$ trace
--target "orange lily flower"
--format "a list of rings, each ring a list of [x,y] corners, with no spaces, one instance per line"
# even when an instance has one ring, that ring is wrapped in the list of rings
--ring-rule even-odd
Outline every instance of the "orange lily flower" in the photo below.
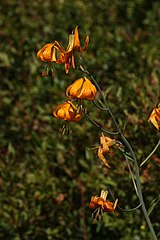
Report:
[[[103,211],[106,212],[114,212],[116,216],[117,214],[117,212],[115,210],[116,207],[118,202],[118,199],[116,199],[114,203],[109,201],[105,201],[103,205]]]
[[[37,58],[41,60],[43,62],[56,62],[57,60],[56,54],[56,50],[54,46],[54,43],[49,43],[47,44],[40,49],[37,54]]]
[[[105,136],[104,135],[102,132],[100,139],[100,145],[98,149],[98,156],[103,163],[107,168],[111,168],[110,167],[106,160],[104,156],[104,154],[109,152],[110,151],[110,147],[114,145],[115,145],[115,140]]]
[[[72,98],[76,98],[90,100],[94,100],[95,96],[97,91],[95,86],[92,84],[90,80],[85,77],[83,78],[77,79],[76,81],[67,88],[66,93],[67,96],[72,99]]]
[[[72,102],[68,101],[62,104],[60,104],[54,109],[53,114],[56,118],[61,119],[68,121],[70,121],[77,122],[81,120],[82,116],[82,112],[78,111],[77,107],[72,103]]]
[[[66,50],[58,43],[60,42],[55,41],[55,47],[60,53],[60,57],[57,61],[57,63],[64,64],[65,64],[65,70],[68,74],[71,64],[74,69],[75,67],[74,55],[76,51],[81,52],[85,51],[88,45],[89,41],[89,37],[87,35],[84,46],[82,48],[80,44],[78,29],[78,26],[76,26],[76,27],[71,35],[69,35],[69,42]]]
[[[159,104],[157,109],[155,106],[148,120],[148,122],[151,121],[154,126],[159,130],[160,128],[159,124],[160,120],[160,104]]]
[[[91,200],[89,205],[90,209],[95,210],[92,215],[93,218],[95,219],[99,219],[99,214],[102,220],[103,218],[103,213],[106,212],[113,212],[116,216],[117,214],[116,209],[115,211],[118,201],[118,199],[116,199],[114,203],[106,200],[107,199],[108,191],[102,190],[101,191],[100,197],[96,196],[92,196]]]

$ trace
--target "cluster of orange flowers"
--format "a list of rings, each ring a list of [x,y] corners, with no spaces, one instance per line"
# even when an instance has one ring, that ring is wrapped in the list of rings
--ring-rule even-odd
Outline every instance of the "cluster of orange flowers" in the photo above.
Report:
[[[76,81],[67,88],[66,93],[67,97],[71,100],[73,99],[77,99],[94,100],[95,96],[97,91],[95,87],[91,82],[90,80],[85,77],[83,78],[77,79]],[[67,101],[66,103],[60,104],[54,109],[53,114],[56,118],[61,119],[68,121],[70,121],[77,122],[81,120],[82,116],[82,110],[80,106],[75,106],[72,101]]]
[[[54,109],[53,114],[56,118],[66,120],[64,121],[69,121],[76,122],[80,121],[82,117],[82,110],[79,106],[75,106],[72,100],[77,99],[82,99],[91,101],[94,100],[97,91],[96,88],[91,82],[88,78],[84,77],[78,79],[72,84],[67,88],[66,93],[67,97],[71,100],[61,104],[60,104]],[[81,52],[85,51],[88,45],[89,41],[89,37],[87,36],[83,47],[81,47],[79,37],[78,28],[77,26],[69,37],[69,42],[66,50],[56,41],[53,43],[49,43],[44,46],[39,50],[37,54],[37,58],[44,62],[49,62],[53,63],[54,62],[60,64],[64,64],[66,73],[68,73],[71,65],[74,69],[75,67],[75,61],[74,57],[76,52]]]
[[[95,98],[97,92],[96,88],[92,83],[87,77],[81,77],[71,84],[66,90],[66,95],[69,100],[61,104],[54,108],[53,115],[58,119],[62,119],[68,122],[77,122],[81,120],[83,114],[82,109],[81,101],[84,100],[93,101]],[[69,36],[69,41],[66,50],[61,46],[59,42],[55,41],[52,43],[48,43],[39,50],[37,54],[37,58],[44,62],[54,63],[59,64],[64,64],[66,74],[68,74],[71,66],[75,69],[75,53],[85,51],[88,45],[89,41],[89,36],[86,37],[84,46],[81,48],[79,36],[78,28],[77,26]],[[112,212],[116,214],[115,208],[116,208],[118,202],[117,198],[114,203],[106,200],[109,191],[102,190],[100,197],[94,196],[91,198],[90,207],[94,211],[92,215],[96,219],[100,218],[99,217],[103,218],[103,212]],[[98,157],[107,168],[111,168],[110,167],[105,158],[105,154],[110,152],[110,148],[116,144],[116,140],[107,137],[102,133],[100,137],[100,144],[98,147]],[[160,128],[160,103],[157,108],[155,107],[152,112],[150,116],[148,121],[151,121],[154,126],[159,130]],[[76,105],[73,103],[75,99],[78,100]]]

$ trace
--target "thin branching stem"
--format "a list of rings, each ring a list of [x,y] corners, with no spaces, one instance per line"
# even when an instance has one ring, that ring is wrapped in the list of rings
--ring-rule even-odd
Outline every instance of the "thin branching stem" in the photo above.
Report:
[[[136,180],[137,188],[139,196],[139,199],[142,205],[143,215],[144,213],[145,218],[151,233],[152,233],[153,239],[156,240],[157,240],[157,238],[152,224],[147,211],[146,208],[143,197],[142,192],[140,180],[139,170],[139,166],[138,165],[136,156],[130,144],[123,134],[121,132],[121,138],[127,147],[131,154],[133,159],[134,159],[134,163],[135,171]]]
[[[141,204],[142,210],[149,228],[153,238],[153,240],[157,240],[157,239],[153,226],[149,217],[149,215],[146,208],[143,197],[142,192],[140,180],[139,168],[137,160],[137,158],[134,151],[132,147],[126,138],[121,131],[113,114],[110,108],[109,107],[103,92],[102,91],[99,85],[92,75],[86,70],[81,66],[80,66],[79,70],[88,75],[91,79],[99,91],[102,97],[105,107],[107,108],[110,115],[112,119],[116,129],[119,134],[120,137],[125,146],[127,147],[131,155],[131,157],[134,161],[135,175],[136,179],[135,179],[137,187],[138,195]]]
[[[84,111],[84,113],[88,120],[95,126],[101,130],[101,131],[111,135],[115,135],[119,133],[117,132],[113,132],[107,131],[107,130],[103,128],[97,123]]]
[[[130,209],[125,209],[120,207],[119,205],[117,206],[121,211],[126,212],[131,212],[136,210],[142,206],[142,205],[143,204],[139,203],[140,204],[135,207]]]
[[[157,144],[153,150],[152,151],[147,157],[140,165],[141,168],[150,158],[155,152],[158,148],[160,145],[160,137],[159,140]]]
[[[131,176],[134,187],[137,195],[139,198],[139,196],[136,183],[134,178],[134,174],[133,173],[129,162],[127,157],[125,155],[125,157],[129,171]]]
[[[122,152],[125,157],[127,157],[127,159],[131,160],[133,163],[134,161],[129,153],[124,150],[123,148],[119,147],[117,148]]]
[[[109,113],[111,117],[118,132],[119,132],[119,127],[114,117],[112,112],[109,107],[104,94],[96,80],[94,78],[89,72],[90,71],[85,70],[81,65],[79,69],[83,72],[87,74],[92,80],[94,84],[97,88],[99,91],[101,95],[105,106]]]
[[[104,108],[101,107],[97,105],[97,104],[94,100],[92,101],[93,103],[96,107],[98,109],[102,111],[108,111],[108,109]]]
[[[124,212],[131,212],[137,210],[140,206],[141,208],[141,203],[138,203],[140,204],[135,207],[130,209],[125,209],[121,207],[118,205],[117,204],[117,208]],[[115,197],[114,197],[112,192],[109,186],[107,186],[107,189],[111,196],[113,200],[114,201],[115,201]]]

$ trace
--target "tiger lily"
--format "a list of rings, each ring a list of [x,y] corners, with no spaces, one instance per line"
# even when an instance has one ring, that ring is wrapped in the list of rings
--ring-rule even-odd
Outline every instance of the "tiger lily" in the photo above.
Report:
[[[118,199],[116,199],[114,203],[109,201],[107,201],[108,191],[102,190],[101,191],[100,197],[96,196],[92,196],[89,206],[91,210],[95,210],[94,211],[92,214],[92,218],[93,216],[94,220],[99,220],[99,217],[102,221],[103,217],[103,213],[106,212],[113,212],[116,216],[117,214],[116,209],[115,211],[118,201]]]
[[[76,27],[72,33],[73,34],[69,35],[69,42],[66,50],[58,43],[60,42],[55,41],[55,48],[59,51],[60,55],[59,59],[56,62],[60,64],[65,64],[65,70],[68,74],[71,64],[73,68],[75,68],[75,64],[74,55],[77,50],[77,52],[81,52],[85,51],[88,45],[89,41],[89,37],[87,35],[84,46],[82,47],[81,48],[80,42],[78,30],[78,26],[76,26]]]
[[[102,132],[100,139],[100,145],[98,149],[98,156],[99,158],[102,162],[107,168],[111,168],[110,167],[106,160],[104,156],[104,154],[109,152],[110,151],[110,147],[114,145],[115,144],[115,140],[105,136],[104,135]]]
[[[80,111],[78,111],[77,107],[70,101],[68,101],[62,104],[60,104],[54,109],[53,114],[57,119],[64,119],[62,120],[77,122],[81,120],[82,116],[82,112]]]
[[[151,121],[154,126],[159,130],[160,128],[159,124],[160,120],[160,102],[157,109],[155,106],[148,120],[148,122]]]
[[[56,51],[55,46],[54,48],[54,43],[49,43],[45,45],[37,52],[37,58],[41,60],[43,62],[57,62]]]
[[[97,91],[95,86],[92,84],[90,80],[85,77],[83,78],[77,79],[74,83],[69,86],[66,91],[66,95],[71,99],[74,98],[90,100],[94,100],[95,96]]]

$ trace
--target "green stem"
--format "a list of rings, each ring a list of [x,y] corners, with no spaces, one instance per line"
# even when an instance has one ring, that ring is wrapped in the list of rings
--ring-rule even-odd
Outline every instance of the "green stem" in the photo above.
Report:
[[[93,103],[99,110],[104,111],[108,111],[108,109],[104,108],[101,107],[97,105],[97,104],[94,100],[92,101]]]
[[[85,73],[90,77],[101,94],[101,95],[103,99],[104,104],[110,115],[113,121],[117,131],[118,132],[121,139],[125,145],[128,149],[131,155],[133,160],[134,160],[134,166],[135,170],[136,182],[138,194],[139,199],[141,204],[142,210],[149,228],[153,238],[153,240],[157,240],[157,238],[152,224],[147,211],[146,208],[143,197],[142,192],[141,185],[140,181],[139,168],[137,161],[137,158],[130,144],[126,138],[122,133],[110,108],[109,107],[105,97],[100,87],[92,75],[86,70],[81,66],[80,65],[80,70]]]
[[[135,171],[136,179],[137,188],[139,196],[140,201],[142,205],[143,215],[144,213],[145,218],[151,233],[152,233],[153,239],[156,240],[157,240],[157,238],[151,222],[147,211],[145,205],[143,198],[141,187],[140,181],[139,168],[135,154],[131,146],[128,141],[121,132],[121,138],[127,147],[131,154],[134,160]]]
[[[117,130],[119,130],[119,127],[110,109],[107,102],[103,92],[100,87],[99,85],[92,75],[86,70],[81,66],[80,67],[80,71],[81,71],[87,74],[92,80],[99,91],[101,95],[104,102],[105,106],[109,113],[114,123]]]
[[[137,184],[136,186],[134,175],[131,169],[131,167],[128,159],[126,155],[125,157],[127,164],[131,177],[135,190],[138,197],[139,197],[138,191],[137,188]]]
[[[149,158],[150,160],[150,158],[155,152],[159,146],[160,144],[160,138],[157,144],[153,150],[152,151],[147,157],[140,165],[141,168],[148,160]]]
[[[103,132],[104,132],[111,135],[116,135],[120,133],[117,132],[112,132],[108,131],[103,128],[97,123],[92,119],[91,118],[86,112],[85,110],[84,112],[85,116],[87,117],[89,121]]]
[[[135,207],[130,209],[126,209],[122,208],[118,205],[117,204],[117,208],[124,212],[131,212],[137,210],[140,206],[141,208],[141,203],[138,203],[140,204]],[[114,201],[115,201],[115,197],[113,195],[111,190],[109,186],[108,185],[107,189],[109,193],[110,193],[113,200]]]

